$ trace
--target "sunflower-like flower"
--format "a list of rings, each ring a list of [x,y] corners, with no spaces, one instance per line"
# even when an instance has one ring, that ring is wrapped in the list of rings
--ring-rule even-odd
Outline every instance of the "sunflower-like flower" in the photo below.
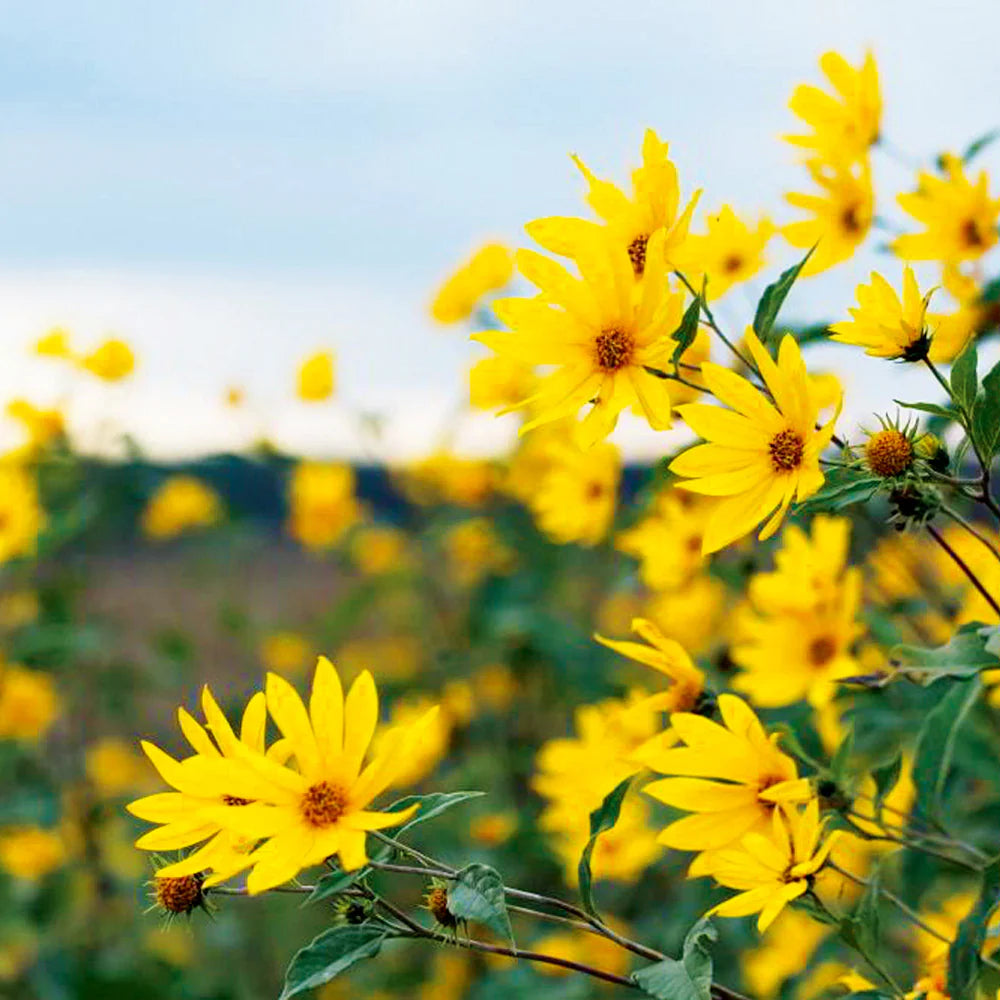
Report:
[[[751,708],[737,696],[722,693],[718,700],[722,724],[692,713],[674,713],[669,721],[686,746],[666,749],[646,757],[645,763],[660,774],[671,775],[646,785],[643,791],[668,805],[693,813],[670,824],[659,835],[660,844],[678,849],[711,852],[737,841],[750,830],[766,829],[778,802],[807,801],[811,795],[808,780],[798,778],[795,761],[777,747],[778,735],[768,736]],[[690,871],[704,874],[698,858]]]
[[[837,830],[824,839],[818,800],[813,799],[803,808],[784,805],[773,811],[769,831],[747,833],[737,846],[714,852],[707,872],[721,885],[742,891],[712,908],[708,915],[738,917],[758,913],[757,928],[763,933],[789,902],[805,894],[810,889],[810,880],[824,865],[839,836]]]
[[[786,334],[780,345],[777,364],[761,344],[751,328],[746,329],[745,341],[774,402],[741,376],[708,361],[701,365],[703,379],[710,391],[731,410],[704,404],[688,404],[678,408],[686,423],[709,442],[692,447],[673,460],[669,469],[688,480],[677,484],[679,488],[719,498],[707,524],[702,543],[702,553],[716,552],[768,519],[759,537],[764,540],[777,530],[793,498],[801,501],[816,492],[825,481],[818,459],[831,440],[838,409],[826,424],[817,429],[820,401],[794,338]]]
[[[908,265],[903,272],[902,300],[885,278],[875,272],[871,272],[871,283],[858,285],[856,291],[858,307],[849,309],[852,319],[834,324],[830,327],[832,340],[862,346],[870,356],[907,361],[918,361],[927,357],[930,344],[930,335],[927,328],[927,311],[931,292],[921,295],[913,270]]]
[[[900,235],[892,244],[892,250],[905,260],[936,260],[951,262],[977,259],[998,242],[997,223],[1000,213],[1000,199],[991,199],[988,188],[989,182],[986,171],[980,171],[973,184],[965,175],[962,160],[949,154],[941,159],[945,177],[939,177],[928,172],[919,172],[917,191],[897,195],[897,201],[904,211],[925,227],[922,233]]]
[[[676,252],[686,239],[691,216],[700,195],[697,191],[683,210],[679,212],[680,196],[677,172],[668,155],[668,144],[662,142],[651,128],[646,130],[642,146],[642,166],[633,171],[631,197],[613,183],[597,178],[576,155],[572,158],[590,185],[586,200],[604,224],[571,217],[549,217],[536,220],[526,226],[527,233],[540,245],[551,252],[575,258],[581,247],[593,240],[596,231],[604,230],[603,235],[613,246],[627,251],[635,276],[642,277],[649,263],[656,262],[658,271],[673,265]],[[653,234],[662,234],[658,242],[652,243]]]
[[[877,67],[872,53],[868,52],[861,66],[855,69],[838,53],[830,51],[821,56],[820,67],[834,90],[832,95],[813,85],[801,84],[795,90],[788,107],[812,130],[810,134],[785,136],[787,142],[828,157],[835,156],[861,157],[878,140],[882,107]]]
[[[355,870],[366,863],[366,832],[399,825],[412,815],[416,807],[386,814],[368,809],[370,803],[390,785],[436,715],[433,708],[412,726],[396,728],[383,742],[379,752],[366,766],[362,766],[378,722],[378,697],[372,676],[366,670],[356,679],[345,699],[335,667],[323,656],[316,667],[308,710],[292,686],[276,674],[267,675],[266,706],[284,739],[283,751],[296,760],[294,769],[236,740],[228,757],[200,753],[180,763],[155,753],[163,777],[185,795],[217,803],[203,806],[176,830],[176,835],[159,848],[180,848],[198,843],[222,829],[259,844],[243,860],[243,867],[253,867],[246,881],[252,895],[290,880],[301,870],[336,855],[345,870]],[[197,863],[189,859],[170,871],[177,875]]]
[[[675,342],[672,337],[682,318],[683,294],[669,289],[664,268],[647,268],[637,287],[626,248],[613,246],[605,241],[591,240],[578,249],[576,259],[581,275],[578,279],[557,262],[531,251],[521,250],[516,257],[520,271],[542,291],[538,297],[503,299],[493,304],[497,315],[509,329],[479,333],[473,337],[501,355],[531,365],[555,366],[556,370],[541,377],[536,392],[516,405],[532,407],[532,418],[522,426],[521,433],[566,416],[576,416],[583,406],[594,403],[578,429],[580,444],[589,447],[613,431],[621,410],[636,404],[654,429],[668,429],[671,419],[671,400],[666,381],[649,371],[667,369]],[[663,231],[656,232],[649,246],[662,254]]]
[[[791,192],[784,197],[788,203],[810,214],[814,217],[785,224],[782,230],[785,239],[794,246],[803,249],[816,248],[800,273],[805,276],[818,274],[850,258],[869,233],[874,215],[874,196],[870,167],[866,160],[851,164],[839,161],[809,160],[806,166],[812,178],[821,190],[818,194]]]

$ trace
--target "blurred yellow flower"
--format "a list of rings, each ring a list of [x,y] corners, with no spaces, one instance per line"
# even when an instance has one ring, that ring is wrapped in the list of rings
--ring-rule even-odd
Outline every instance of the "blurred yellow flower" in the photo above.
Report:
[[[494,355],[475,362],[469,372],[470,405],[475,409],[490,410],[517,406],[521,401],[531,396],[537,383],[537,379],[532,366],[517,359],[499,355]]]
[[[277,631],[265,635],[261,640],[259,646],[259,654],[261,661],[267,670],[281,674],[300,674],[307,667],[313,654],[312,647],[309,641],[299,633],[288,631]]]
[[[918,361],[927,357],[930,343],[930,335],[927,328],[927,314],[930,292],[922,296],[912,269],[906,266],[903,273],[903,294],[902,301],[890,284],[879,274],[871,272],[871,285],[858,285],[856,291],[858,307],[848,309],[853,319],[830,325],[831,340],[864,347],[867,355],[895,360]]]
[[[673,267],[677,250],[684,244],[693,211],[701,192],[696,192],[683,211],[679,211],[680,193],[676,168],[670,159],[668,144],[661,141],[654,130],[646,129],[642,145],[642,165],[631,173],[632,191],[631,197],[613,183],[597,178],[576,155],[573,160],[588,182],[587,202],[602,223],[595,223],[576,218],[550,217],[536,220],[526,225],[526,232],[542,247],[556,254],[577,258],[582,247],[593,241],[598,232],[616,250],[626,251],[635,277],[642,278],[647,269],[661,273]]]
[[[322,550],[336,545],[348,530],[362,519],[363,508],[355,496],[355,476],[351,467],[345,464],[302,461],[293,469],[288,491],[290,509],[287,524],[288,533],[309,550]]]
[[[320,351],[305,359],[298,370],[296,391],[299,399],[308,402],[320,402],[329,399],[334,391],[335,381],[333,353],[329,351]]]
[[[796,340],[788,334],[781,341],[776,364],[749,326],[744,340],[770,393],[770,399],[743,377],[710,362],[702,363],[702,378],[715,396],[732,409],[697,403],[681,406],[680,411],[686,423],[709,442],[689,449],[673,460],[669,470],[687,478],[678,488],[722,498],[715,503],[702,540],[702,552],[706,554],[721,550],[767,519],[758,537],[764,540],[776,531],[794,498],[800,501],[814,494],[825,482],[818,458],[831,439],[838,410],[824,426],[818,427],[819,406]]]
[[[806,913],[786,908],[769,928],[758,945],[741,956],[741,963],[744,980],[750,993],[760,1000],[772,1000],[779,995],[782,986],[786,980],[802,973],[807,967],[818,946],[831,932],[830,926],[815,920]]]
[[[396,571],[406,566],[409,562],[406,533],[397,527],[388,525],[372,524],[355,533],[351,541],[351,557],[358,569],[366,576],[374,576]]]
[[[787,142],[827,157],[852,159],[864,156],[879,137],[882,103],[877,69],[873,54],[869,51],[860,67],[856,70],[838,53],[830,51],[821,56],[820,67],[835,92],[830,94],[812,85],[802,84],[797,86],[789,103],[790,109],[813,131],[809,134],[785,136]]]
[[[0,739],[15,739],[25,741],[37,740],[44,736],[62,709],[61,700],[53,677],[47,672],[32,670],[17,664],[6,664],[0,661]]]
[[[504,573],[512,567],[515,553],[497,536],[493,521],[486,517],[474,517],[459,522],[448,529],[442,539],[449,575],[462,586],[472,586],[490,572]]]
[[[69,360],[73,358],[73,353],[69,346],[69,332],[60,327],[54,327],[39,339],[34,346],[34,352],[40,356]]]
[[[504,663],[492,663],[479,668],[472,678],[476,701],[487,709],[499,713],[507,711],[511,706],[518,693],[518,683],[509,668]]]
[[[219,522],[223,516],[223,507],[221,499],[213,489],[194,476],[179,474],[169,477],[159,486],[148,502],[142,514],[141,523],[143,533],[149,538],[155,540],[165,540],[174,538],[190,530],[209,527]]]
[[[561,444],[556,442],[549,451],[550,464],[536,487],[530,502],[538,527],[552,540],[561,544],[575,543],[586,546],[596,545],[606,537],[612,525],[616,507],[621,464],[618,447],[604,443],[585,451],[571,444]]]
[[[874,196],[870,168],[866,161],[850,165],[828,163],[811,159],[806,165],[813,180],[820,189],[819,194],[790,193],[785,196],[788,203],[810,214],[814,218],[792,222],[782,227],[782,234],[791,245],[804,250],[816,247],[801,273],[805,276],[818,274],[850,258],[869,233],[874,216]]]
[[[764,251],[776,229],[769,219],[761,216],[754,226],[740,218],[729,205],[723,205],[717,213],[706,217],[706,234],[691,234],[684,243],[677,266],[697,289],[702,287],[703,279],[707,278],[706,294],[709,299],[721,298],[732,287],[748,280],[761,271],[766,263]]]
[[[474,817],[469,823],[469,835],[474,842],[487,847],[496,847],[505,843],[514,833],[519,825],[516,813],[508,811],[491,813]]]
[[[726,588],[722,581],[705,572],[690,578],[682,587],[656,593],[645,605],[644,616],[652,620],[668,638],[674,639],[692,655],[702,655],[725,640],[730,618],[724,614],[728,601]]]
[[[962,272],[957,263],[944,263],[941,284],[958,306],[950,313],[928,313],[927,322],[931,333],[930,360],[936,363],[951,363],[981,328],[988,328],[992,323],[989,307],[981,303],[981,289],[975,278]]]
[[[441,324],[453,324],[469,318],[482,298],[491,292],[501,289],[510,282],[513,274],[512,252],[503,244],[493,243],[481,247],[441,285],[432,302],[430,309],[432,317]]]
[[[918,174],[918,186],[916,192],[899,194],[896,199],[904,211],[925,227],[923,233],[900,235],[892,243],[892,250],[905,260],[936,260],[950,262],[978,259],[998,242],[997,223],[1000,213],[1000,199],[991,199],[988,190],[989,179],[985,171],[980,171],[974,184],[966,177],[962,161],[953,155],[942,157],[944,178],[922,171]]]
[[[470,965],[471,955],[455,950],[437,949],[432,960],[429,979],[421,985],[416,993],[415,1000],[462,1000],[468,995],[467,991],[473,980],[473,971]],[[386,1000],[392,1000],[387,995]]]
[[[445,450],[439,450],[406,466],[397,473],[401,487],[408,499],[417,504],[428,505],[443,502],[470,507],[480,505],[489,499],[497,484],[497,469],[492,461],[460,456]]]
[[[62,839],[57,832],[33,826],[0,829],[0,867],[15,877],[27,880],[38,880],[64,864],[66,853]]]
[[[87,750],[85,756],[85,770],[89,779],[102,795],[112,797],[140,788],[149,783],[148,763],[127,744],[119,738],[107,737],[92,744]]]
[[[550,932],[532,943],[532,948],[542,953],[565,960],[594,966],[616,975],[624,976],[628,973],[630,962],[629,953],[604,936],[590,934],[584,931],[568,931]],[[533,966],[536,972],[551,977],[561,977],[573,974],[571,970],[560,966],[543,963],[538,963]],[[606,922],[617,933],[628,936],[628,928],[622,921],[612,918]]]
[[[433,717],[423,726],[421,740],[411,747],[405,758],[396,761],[394,784],[404,788],[417,784],[430,775],[447,754],[454,725],[453,717],[445,711],[435,711]],[[426,695],[414,694],[394,702],[390,710],[388,722],[377,730],[372,745],[372,752],[377,757],[391,749],[400,731],[417,724],[432,711],[437,703]]]
[[[6,408],[7,415],[21,424],[28,436],[28,440],[25,452],[28,457],[56,441],[64,435],[65,429],[62,413],[57,409],[42,409],[23,399],[16,399],[9,402]]]
[[[40,504],[36,477],[24,464],[13,461],[0,460],[0,564],[17,557],[30,556],[35,553],[38,536],[45,524],[45,514]]]
[[[119,381],[132,373],[135,366],[135,359],[132,351],[128,344],[118,338],[110,338],[101,344],[92,352],[81,359],[80,364],[86,370],[106,381]]]

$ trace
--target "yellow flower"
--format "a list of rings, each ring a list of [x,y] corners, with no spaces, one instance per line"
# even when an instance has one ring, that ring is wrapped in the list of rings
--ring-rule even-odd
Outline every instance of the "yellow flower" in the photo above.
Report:
[[[521,433],[548,422],[577,415],[583,406],[593,404],[578,428],[579,442],[587,448],[612,432],[623,409],[637,404],[654,430],[670,427],[671,399],[666,382],[647,369],[667,370],[675,342],[671,336],[679,326],[683,311],[683,294],[670,290],[663,268],[647,268],[636,286],[626,248],[595,241],[582,244],[575,257],[582,278],[577,278],[557,262],[526,249],[517,253],[518,269],[542,291],[538,297],[500,299],[493,305],[499,318],[510,329],[482,332],[473,337],[501,355],[528,365],[553,366],[555,370],[540,377],[537,391],[517,405],[531,407],[531,418],[521,427]],[[662,230],[650,240],[650,252],[662,253]]]
[[[679,409],[685,421],[694,431],[711,442],[691,448],[673,460],[670,470],[691,480],[679,483],[678,488],[722,498],[717,502],[707,524],[701,552],[717,552],[769,517],[758,537],[767,538],[778,528],[794,496],[799,502],[816,492],[825,481],[818,458],[832,437],[836,414],[819,430],[815,429],[820,408],[796,342],[789,334],[782,339],[776,364],[749,327],[744,338],[774,402],[770,401],[746,379],[709,361],[702,364],[702,378],[715,396],[733,409],[725,410],[706,404],[687,404]]]
[[[321,351],[312,355],[302,362],[297,375],[297,394],[300,399],[307,402],[320,402],[329,399],[334,391],[335,381],[333,353],[329,351]]]
[[[407,537],[401,529],[388,525],[373,524],[355,535],[351,543],[351,556],[354,563],[365,576],[374,576],[395,571],[405,567],[410,562],[407,551]]]
[[[607,535],[614,517],[621,466],[620,453],[615,446],[605,443],[585,451],[571,444],[560,444],[556,442],[549,452],[550,465],[537,485],[530,502],[538,526],[550,539],[561,544],[575,543],[587,546],[596,545]]]
[[[748,614],[742,623],[741,640],[731,651],[732,658],[742,671],[733,681],[733,688],[745,693],[758,705],[765,707],[781,707],[807,698],[813,705],[821,705],[832,700],[838,679],[859,674],[861,668],[850,650],[864,628],[856,619],[859,611],[861,583],[860,571],[851,568],[828,601],[806,612],[771,615]]]
[[[939,260],[949,262],[978,259],[997,242],[997,221],[1000,214],[1000,199],[992,200],[989,195],[987,173],[981,170],[974,185],[965,175],[961,159],[947,155],[943,160],[945,178],[921,171],[918,177],[918,187],[915,192],[899,194],[896,199],[904,211],[925,227],[924,232],[899,236],[892,244],[893,251],[905,260]]]
[[[632,630],[645,640],[645,644],[629,641],[611,640],[595,634],[594,638],[601,644],[630,659],[651,667],[666,676],[671,682],[666,692],[653,696],[652,701],[658,711],[671,712],[688,712],[694,710],[704,690],[706,676],[694,663],[681,645],[663,635],[656,625],[646,619],[638,618],[632,621]]]
[[[870,356],[909,361],[917,361],[927,357],[930,340],[926,322],[930,293],[921,296],[913,270],[906,266],[903,275],[903,296],[901,300],[892,287],[881,275],[871,272],[871,285],[860,284],[856,290],[858,307],[849,309],[852,319],[834,324],[830,327],[832,340],[862,346]]]
[[[830,934],[831,928],[800,911],[785,909],[773,923],[759,945],[741,956],[743,976],[748,989],[753,996],[765,1000],[777,997],[784,982],[806,969],[819,944]]]
[[[704,572],[692,577],[680,588],[658,592],[645,606],[645,616],[654,621],[666,636],[677,641],[693,655],[701,655],[725,640],[728,619],[725,613],[728,597],[725,585],[718,579]]]
[[[795,761],[778,748],[778,734],[768,737],[756,716],[746,703],[734,695],[721,694],[718,701],[722,724],[694,714],[679,712],[670,716],[670,724],[686,745],[646,755],[645,764],[657,772],[671,776],[647,784],[643,791],[668,805],[693,813],[668,825],[659,835],[660,844],[677,849],[710,852],[739,840],[747,831],[766,829],[778,802],[800,800],[809,795],[808,780],[798,778]]]
[[[58,409],[41,409],[23,399],[15,399],[8,403],[6,411],[9,416],[22,424],[28,436],[28,442],[25,452],[30,456],[61,438],[65,432],[64,422],[62,414]]]
[[[801,272],[803,277],[818,274],[850,258],[869,232],[874,214],[874,197],[869,164],[865,161],[850,165],[811,160],[806,165],[811,176],[821,190],[819,194],[790,193],[785,196],[789,204],[811,214],[815,218],[787,223],[781,231],[791,245],[803,249],[816,248]]]
[[[39,502],[36,478],[30,470],[19,462],[0,460],[0,564],[17,557],[30,556],[35,553],[38,536],[45,523],[45,515]]]
[[[968,914],[977,899],[972,891],[960,891],[949,895],[939,900],[931,907],[923,909],[920,915],[924,923],[932,929],[939,937],[915,926],[913,943],[916,947],[918,967],[930,974],[943,976],[947,974],[949,943],[955,939],[960,923]],[[996,931],[1000,923],[1000,913],[994,912],[988,921],[987,927],[990,932],[980,954],[985,956],[997,951]]]
[[[298,633],[289,631],[277,631],[265,635],[259,644],[259,653],[261,661],[267,670],[282,674],[297,674],[305,669],[312,653],[311,643],[303,636]]]
[[[491,663],[479,668],[473,676],[472,681],[477,702],[487,709],[499,713],[507,711],[511,706],[518,693],[518,682],[504,663]]]
[[[853,159],[864,156],[879,137],[882,106],[877,68],[872,53],[868,52],[860,68],[854,69],[840,54],[830,51],[821,56],[820,67],[832,86],[835,93],[831,95],[812,85],[798,85],[789,103],[790,109],[812,130],[811,134],[786,136],[786,141],[828,157]]]
[[[484,246],[476,252],[441,285],[431,305],[431,316],[441,324],[453,324],[466,319],[471,315],[482,298],[491,292],[503,288],[511,280],[513,269],[510,250],[502,244],[492,243]]]
[[[61,711],[61,701],[54,680],[48,673],[32,670],[16,664],[5,664],[0,660],[0,739],[15,739],[25,741],[37,740],[45,734]]]
[[[758,913],[757,928],[763,933],[789,902],[808,892],[811,877],[822,868],[839,835],[836,831],[822,841],[823,826],[820,821],[818,800],[813,799],[802,809],[784,804],[773,811],[769,832],[748,832],[737,846],[713,852],[709,869],[701,874],[711,874],[718,883],[726,887],[741,890],[739,894],[713,907],[708,914],[733,917]]]
[[[988,593],[994,594],[1000,593],[1000,565],[988,548],[957,524],[949,524],[942,533],[948,543],[959,555],[981,582]],[[989,624],[997,623],[1000,619],[997,614],[951,559],[940,557],[938,561],[941,568],[939,580],[958,588],[961,599],[961,606],[955,619],[955,624],[977,621]],[[995,549],[1000,543],[1000,534],[987,527],[983,532]]]
[[[131,348],[122,340],[110,337],[91,353],[81,359],[81,367],[105,381],[119,381],[132,373],[136,364]]]
[[[468,507],[477,506],[488,500],[496,487],[497,471],[492,462],[483,459],[464,457],[445,450],[439,450],[424,458],[410,464],[399,473],[401,488],[411,502],[423,505],[430,505],[443,502]]]
[[[490,572],[502,573],[510,569],[513,563],[514,554],[497,535],[492,521],[486,517],[476,517],[464,520],[448,529],[442,540],[446,556],[448,572],[461,586],[472,586]]]
[[[471,368],[469,374],[470,404],[474,409],[489,410],[516,406],[531,395],[537,382],[532,366],[515,359],[499,355],[495,355],[477,361]]]
[[[776,229],[767,217],[761,217],[753,227],[735,214],[731,206],[723,205],[717,214],[706,217],[707,232],[703,235],[693,234],[686,239],[677,267],[700,289],[704,276],[708,279],[707,294],[710,299],[720,298],[733,286],[748,280],[758,273],[766,263],[764,251]]]
[[[73,358],[73,353],[70,348],[68,331],[60,327],[54,327],[39,339],[34,346],[34,352],[39,356],[56,358],[64,360],[69,360]]]
[[[296,466],[292,474],[288,492],[290,509],[287,526],[290,535],[310,550],[321,550],[335,546],[349,528],[361,520],[363,508],[354,495],[355,479],[353,470],[346,464],[302,461]]]
[[[0,830],[0,866],[15,877],[28,880],[37,880],[64,864],[66,852],[62,839],[57,832],[37,827],[22,827]]]
[[[247,879],[247,890],[254,895],[292,879],[302,870],[336,855],[344,870],[354,870],[366,864],[366,833],[398,825],[413,815],[417,806],[394,813],[374,812],[367,807],[396,779],[435,722],[436,710],[432,709],[411,726],[397,727],[368,765],[362,766],[378,722],[378,698],[374,682],[367,670],[358,677],[344,699],[338,674],[328,659],[321,657],[316,668],[308,710],[292,686],[277,674],[268,674],[266,686],[267,708],[295,759],[295,770],[245,746],[229,757],[199,756],[163,767],[164,754],[159,755],[163,777],[193,795],[218,798],[237,797],[241,802],[186,812],[188,826],[171,842],[175,848],[197,843],[213,833],[215,824],[238,835],[263,841],[244,860],[252,869]],[[177,876],[201,870],[194,855],[157,873],[161,876]]]
[[[113,797],[142,786],[147,783],[148,773],[144,760],[128,745],[121,740],[113,737],[106,737],[93,744],[87,749],[85,757],[85,768],[87,776],[93,784],[104,796]]]
[[[514,812],[496,812],[475,817],[470,821],[469,832],[471,839],[477,843],[487,847],[497,847],[507,842],[517,829],[519,820]]]
[[[705,561],[702,552],[702,541],[708,517],[711,512],[711,503],[676,489],[667,489],[657,495],[651,512],[633,527],[617,535],[615,547],[640,559],[639,576],[645,585],[654,590],[662,590],[681,586],[701,569]]]
[[[586,200],[602,222],[598,224],[575,218],[551,217],[536,220],[526,226],[527,233],[543,247],[556,254],[576,258],[581,250],[598,233],[615,248],[626,251],[635,275],[642,278],[650,261],[657,265],[653,270],[660,272],[672,267],[675,253],[686,239],[691,216],[701,192],[696,192],[683,211],[679,211],[680,195],[676,168],[669,158],[668,144],[661,142],[653,129],[646,129],[642,146],[642,166],[632,172],[632,197],[612,183],[599,179],[574,155],[573,160],[590,185]]]
[[[223,506],[218,494],[205,483],[193,476],[179,474],[168,477],[158,488],[148,502],[142,514],[141,524],[144,533],[149,539],[162,540],[174,538],[188,530],[208,527],[217,523],[223,517]]]

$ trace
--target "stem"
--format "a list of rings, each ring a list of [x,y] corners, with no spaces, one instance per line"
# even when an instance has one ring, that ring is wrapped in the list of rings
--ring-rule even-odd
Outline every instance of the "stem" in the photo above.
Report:
[[[871,841],[884,841],[917,850],[971,872],[981,873],[983,869],[981,867],[952,856],[932,847],[893,835],[887,831],[880,835],[874,835],[856,824],[852,818],[852,814],[848,813],[844,816],[854,831],[864,839]],[[862,817],[867,822],[871,822],[866,817]]]
[[[710,308],[699,292],[695,289],[683,273],[679,271],[674,271],[675,276],[684,284],[688,291],[698,299],[702,311],[710,328],[716,333],[730,351],[750,370],[756,372],[756,367],[753,362],[744,356],[735,345],[731,342],[718,325]]]
[[[961,557],[948,543],[932,524],[928,523],[924,526],[928,532],[963,572],[969,580],[995,613],[1000,617],[1000,604],[987,590],[974,572]]]

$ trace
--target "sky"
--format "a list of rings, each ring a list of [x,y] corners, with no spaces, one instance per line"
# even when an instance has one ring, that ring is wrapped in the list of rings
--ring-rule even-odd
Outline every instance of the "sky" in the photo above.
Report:
[[[857,62],[870,45],[878,59],[886,107],[884,132],[899,156],[876,155],[879,211],[899,221],[892,194],[912,186],[913,172],[900,161],[927,162],[941,149],[958,149],[1000,123],[1000,70],[994,53],[1000,8],[989,2],[827,2],[538,2],[222,2],[183,0],[157,5],[92,0],[88,3],[4,4],[0,37],[0,397],[65,402],[74,433],[84,447],[106,447],[123,428],[155,455],[171,457],[242,446],[263,432],[283,446],[319,455],[397,459],[441,444],[451,426],[454,447],[479,453],[499,447],[512,431],[511,419],[452,419],[466,392],[466,368],[484,353],[462,330],[433,327],[426,315],[434,285],[473,248],[491,238],[525,246],[522,223],[545,214],[581,214],[583,185],[567,154],[577,152],[600,173],[624,181],[648,125],[670,142],[685,194],[701,187],[706,208],[729,202],[739,210],[789,220],[781,194],[804,185],[803,169],[780,136],[794,126],[786,104],[796,82],[819,82],[818,56],[831,47]],[[66,325],[83,348],[114,332],[135,346],[140,368],[125,386],[83,385],[27,350],[53,324]],[[848,423],[924,387],[921,377],[824,346],[816,361],[842,371],[848,384]],[[873,249],[847,266],[798,286],[788,304],[789,318],[838,318],[871,267],[898,271],[898,264]],[[338,355],[339,396],[332,406],[308,407],[293,399],[294,369],[306,353],[324,346]],[[666,450],[668,439],[624,420],[618,438],[631,456],[648,457]],[[766,278],[722,301],[719,314],[735,330],[747,322]],[[249,404],[235,412],[221,402],[230,383],[245,387]],[[768,278],[790,263],[795,253],[776,244]],[[1000,151],[993,147],[980,161],[1000,178]],[[381,434],[372,434],[370,414],[382,416]]]

